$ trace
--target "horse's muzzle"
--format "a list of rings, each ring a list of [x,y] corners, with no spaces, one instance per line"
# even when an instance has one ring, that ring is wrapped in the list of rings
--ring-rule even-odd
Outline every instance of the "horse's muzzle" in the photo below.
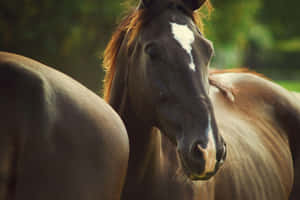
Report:
[[[191,179],[192,180],[207,180],[216,174],[219,169],[223,164],[226,158],[227,151],[226,149],[226,145],[227,144],[223,143],[222,148],[218,149],[216,153],[216,151],[214,147],[213,149],[208,146],[207,148],[203,148],[200,144],[195,144],[188,156],[183,154],[179,152],[180,157],[181,159],[182,167],[187,177]]]

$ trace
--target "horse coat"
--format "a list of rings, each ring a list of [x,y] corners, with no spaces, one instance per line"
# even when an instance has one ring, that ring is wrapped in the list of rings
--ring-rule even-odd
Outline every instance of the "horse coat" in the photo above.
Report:
[[[1,112],[0,119],[0,200],[14,199],[43,200],[52,199],[71,200],[102,199],[106,200],[119,199],[123,184],[127,166],[129,151],[128,137],[124,126],[118,115],[99,97],[73,79],[36,61],[18,55],[0,52],[0,108]]]

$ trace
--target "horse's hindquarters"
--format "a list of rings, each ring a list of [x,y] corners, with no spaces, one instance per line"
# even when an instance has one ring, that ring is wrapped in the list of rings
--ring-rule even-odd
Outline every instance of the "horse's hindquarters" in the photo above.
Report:
[[[116,113],[102,100],[86,88],[70,78],[33,60],[12,54],[0,53],[0,91],[1,95],[0,102],[0,146],[0,199],[26,199],[31,200],[46,199],[77,200],[92,199],[115,200],[120,199],[121,192],[126,172],[129,153],[128,137],[124,125]]]

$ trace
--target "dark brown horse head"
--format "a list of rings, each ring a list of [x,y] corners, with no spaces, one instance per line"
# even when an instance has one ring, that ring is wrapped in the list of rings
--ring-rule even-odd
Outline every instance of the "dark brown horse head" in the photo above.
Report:
[[[194,180],[207,179],[214,175],[225,159],[226,153],[225,143],[219,133],[215,119],[213,109],[208,94],[208,65],[213,53],[212,43],[205,39],[197,27],[195,22],[194,11],[200,7],[204,2],[199,0],[142,0],[135,14],[128,18],[128,23],[122,25],[133,28],[123,32],[125,42],[120,43],[117,61],[117,69],[115,79],[120,79],[121,85],[126,85],[126,98],[135,114],[144,122],[157,127],[176,145],[180,156],[182,166],[187,176]],[[111,93],[110,102],[116,109],[120,103],[123,95]],[[121,78],[123,73],[126,77]]]

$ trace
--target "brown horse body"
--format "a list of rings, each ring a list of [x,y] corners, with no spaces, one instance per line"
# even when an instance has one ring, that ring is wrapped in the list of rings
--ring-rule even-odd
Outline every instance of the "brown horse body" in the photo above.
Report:
[[[299,102],[295,101],[293,94],[269,81],[252,74],[242,73],[226,73],[213,75],[210,78],[224,86],[233,92],[234,100],[230,100],[221,90],[212,87],[211,98],[214,105],[218,125],[224,138],[227,143],[228,149],[228,156],[224,166],[214,178],[204,185],[213,188],[213,197],[211,199],[284,199],[288,199],[293,186],[293,162],[292,155],[297,158],[299,149],[297,147],[300,138],[297,135],[300,129],[300,106]]]
[[[138,120],[130,117],[126,118],[130,139],[139,143],[131,142],[131,159],[129,163],[129,169],[122,199],[174,199],[221,200],[240,199],[251,200],[255,199],[266,200],[287,200],[292,189],[293,181],[293,162],[291,149],[296,156],[297,149],[291,148],[293,140],[299,141],[295,134],[300,131],[300,105],[294,99],[292,94],[269,81],[252,74],[238,73],[226,73],[211,76],[213,79],[227,88],[233,88],[234,101],[227,97],[221,89],[212,85],[210,91],[210,97],[214,105],[216,118],[222,135],[227,143],[228,151],[227,159],[224,165],[216,175],[208,181],[194,181],[186,180],[179,170],[180,166],[176,148],[169,140],[155,129],[150,133],[151,129],[146,129]],[[134,125],[131,130],[131,119]]]
[[[0,108],[1,112],[0,119],[0,200],[16,199],[45,200],[49,199],[74,200],[101,199],[106,200],[119,199],[126,171],[129,151],[128,140],[125,128],[117,114],[99,97],[77,82],[61,73],[33,60],[17,55],[0,52]]]
[[[140,0],[140,6],[124,19],[113,36],[105,52],[104,65],[107,71],[105,83],[105,98],[120,115],[125,122],[130,142],[130,153],[127,176],[122,196],[122,200],[164,200],[168,199],[179,200],[185,199],[204,200],[288,200],[294,180],[293,164],[297,164],[299,136],[300,124],[300,104],[293,94],[262,77],[247,72],[231,73],[209,71],[209,62],[213,52],[212,43],[205,39],[196,25],[195,9],[201,7],[205,1],[199,0]]]

